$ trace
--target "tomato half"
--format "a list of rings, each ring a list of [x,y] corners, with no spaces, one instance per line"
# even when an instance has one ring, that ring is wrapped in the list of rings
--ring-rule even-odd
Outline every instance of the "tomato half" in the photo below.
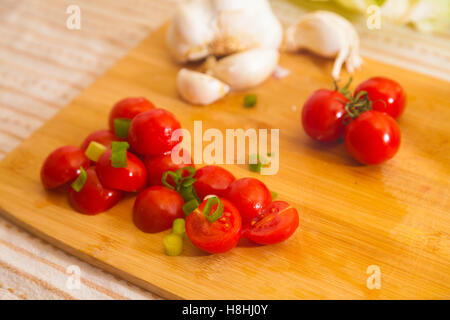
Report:
[[[161,185],[161,179],[165,171],[171,171],[175,172],[179,169],[189,167],[194,167],[192,159],[188,151],[183,149],[180,152],[180,156],[184,159],[189,159],[188,163],[184,163],[184,162],[177,164],[173,162],[171,153],[166,154],[161,156],[149,156],[145,157],[144,162],[147,169],[148,181],[150,186],[157,185]],[[168,183],[172,184],[173,180],[168,176]]]
[[[133,212],[133,222],[141,231],[149,233],[155,233],[163,231],[172,227],[173,221],[178,218],[184,218],[184,214],[182,209],[184,202],[181,196],[176,191],[160,186],[152,186],[139,194],[135,202]]]
[[[399,117],[404,111],[406,103],[406,95],[404,90],[401,85],[394,81],[393,80],[381,77],[374,77],[363,82],[356,88],[355,95],[361,91],[366,91],[370,100],[372,101],[372,109],[378,111],[386,113],[395,119]]]
[[[229,199],[238,210],[241,215],[244,226],[260,214],[262,210],[272,202],[272,197],[271,193],[264,183],[254,178],[242,178],[235,181],[231,184],[227,193],[227,199]]]
[[[173,147],[182,140],[172,141],[172,133],[176,130],[181,128],[180,124],[173,114],[163,109],[154,109],[138,115],[132,120],[128,136],[130,144],[133,150],[142,155],[162,155],[169,151],[171,151]]]
[[[108,188],[130,192],[140,191],[146,187],[147,183],[147,175],[145,165],[140,159],[130,152],[127,152],[127,167],[119,168],[114,168],[111,164],[111,150],[107,150],[99,159],[96,165],[96,172],[102,184]]]
[[[143,112],[151,110],[155,108],[154,104],[143,97],[130,97],[132,98],[127,98],[120,101],[115,104],[110,112],[109,119],[109,126],[110,130],[114,132],[114,119],[118,118],[129,119],[133,119],[137,115]]]
[[[344,139],[346,147],[352,157],[361,163],[366,164],[379,164],[392,158],[397,152],[399,148],[401,140],[401,133],[397,124],[393,118],[386,114],[381,112],[371,110],[363,113],[351,123],[347,126]]]
[[[193,184],[196,192],[200,199],[202,199],[208,195],[215,195],[221,197],[227,197],[227,191],[231,184],[235,181],[235,177],[227,170],[221,167],[213,165],[208,165],[210,166],[205,166],[197,170],[194,177],[197,181]]]
[[[200,249],[209,253],[221,253],[229,251],[236,246],[240,239],[242,224],[241,217],[236,207],[229,201],[221,197],[220,199],[224,207],[222,216],[217,220],[213,222],[208,221],[203,212],[207,200],[203,201],[199,207],[186,218],[186,233],[193,244]],[[213,205],[211,210],[214,211],[217,209],[217,205]]]
[[[90,164],[90,160],[85,155],[83,150],[74,146],[63,146],[50,153],[44,162],[40,174],[42,183],[46,189],[50,189],[58,187],[77,178],[80,172],[80,167],[87,169]]]
[[[110,147],[112,142],[115,141],[122,141],[122,139],[117,138],[113,132],[109,130],[99,130],[93,132],[86,137],[81,146],[81,149],[86,150],[89,145],[92,141],[94,141],[103,145],[108,148]]]
[[[93,215],[108,210],[118,203],[122,197],[122,193],[123,192],[103,187],[98,178],[94,167],[91,167],[86,170],[87,179],[82,189],[78,192],[71,188],[69,194],[69,202],[75,210],[88,215]]]
[[[295,231],[298,227],[299,223],[299,219],[297,210],[289,205],[287,202],[281,201],[275,201],[266,207],[260,215],[252,220],[251,222],[243,232],[243,236],[251,240],[256,243],[265,245],[279,243],[289,238]]]

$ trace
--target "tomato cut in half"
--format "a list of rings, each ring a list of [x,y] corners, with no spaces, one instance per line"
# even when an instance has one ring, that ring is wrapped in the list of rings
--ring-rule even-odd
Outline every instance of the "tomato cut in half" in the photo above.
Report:
[[[120,101],[115,104],[110,112],[109,119],[109,127],[112,132],[115,132],[114,121],[116,119],[133,119],[137,115],[146,111],[151,110],[155,108],[154,104],[149,101],[143,97],[129,97],[131,98],[126,98]]]
[[[208,165],[197,170],[194,176],[196,180],[194,187],[196,192],[200,199],[205,199],[203,198],[209,195],[215,195],[221,197],[226,197],[229,188],[231,184],[235,181],[235,177],[227,170],[221,167],[213,165]]]
[[[157,185],[162,185],[161,179],[165,171],[171,171],[175,172],[179,169],[190,167],[194,167],[192,159],[188,151],[184,149],[181,149],[179,154],[181,162],[179,163],[175,163],[172,158],[172,153],[168,153],[164,155],[158,156],[149,156],[145,157],[144,162],[147,169],[148,181],[150,186]],[[167,183],[174,184],[173,179],[169,175]]]
[[[42,183],[46,189],[56,188],[60,186],[76,179],[80,172],[80,167],[87,169],[90,164],[90,160],[85,155],[83,150],[74,146],[63,146],[50,153],[44,162],[40,174]]]
[[[198,208],[187,217],[185,226],[187,235],[193,244],[200,249],[209,253],[221,253],[229,251],[236,246],[240,239],[242,224],[241,217],[236,207],[229,201],[223,198],[219,198],[223,205],[223,211],[222,215],[218,220],[211,222],[207,219],[203,211],[205,207],[207,200],[203,201]],[[211,209],[213,213],[217,209],[218,205],[216,203]]]
[[[87,179],[82,188],[78,193],[71,187],[69,194],[69,202],[74,209],[84,214],[93,215],[106,211],[118,203],[122,197],[122,193],[121,191],[105,188],[100,182],[98,178],[94,167],[91,167],[86,170]]]
[[[110,147],[112,142],[115,141],[122,141],[122,139],[117,138],[113,132],[109,130],[99,130],[93,132],[86,137],[81,146],[81,149],[86,150],[91,142],[93,141],[103,145],[104,146],[108,148]]]
[[[252,220],[243,231],[243,237],[247,238],[256,243],[265,245],[279,243],[289,238],[295,231],[298,227],[299,223],[299,219],[297,210],[289,205],[287,202],[281,201],[275,201],[266,207],[260,215]]]

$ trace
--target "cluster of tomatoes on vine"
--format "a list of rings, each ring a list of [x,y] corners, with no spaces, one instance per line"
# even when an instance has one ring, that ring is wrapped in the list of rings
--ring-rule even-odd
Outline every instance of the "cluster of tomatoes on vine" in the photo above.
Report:
[[[145,98],[127,98],[116,103],[109,114],[109,129],[96,131],[88,135],[80,146],[63,146],[52,152],[46,159],[41,169],[41,181],[46,189],[68,188],[69,202],[73,208],[83,214],[92,215],[108,210],[117,204],[125,193],[138,193],[133,210],[133,222],[142,232],[155,233],[172,228],[172,233],[166,236],[163,241],[167,255],[179,255],[183,249],[183,240],[185,233],[194,245],[209,253],[226,252],[236,246],[242,236],[260,244],[274,244],[285,240],[291,236],[298,227],[299,221],[297,210],[284,201],[273,201],[272,194],[264,183],[254,178],[236,179],[231,172],[219,166],[211,165],[196,169],[188,151],[179,148],[178,156],[186,160],[175,164],[172,155],[182,138],[177,141],[172,139],[173,132],[181,127],[179,121],[169,111],[156,107]]]
[[[335,90],[320,89],[313,93],[305,103],[302,113],[302,121],[305,132],[312,138],[318,141],[327,143],[337,141],[343,138],[348,152],[354,159],[363,164],[380,164],[394,157],[400,147],[401,137],[401,132],[395,120],[404,112],[406,101],[406,96],[403,88],[393,80],[381,77],[375,77],[362,82],[357,88],[352,96],[348,90],[351,80],[340,90],[336,85]]]

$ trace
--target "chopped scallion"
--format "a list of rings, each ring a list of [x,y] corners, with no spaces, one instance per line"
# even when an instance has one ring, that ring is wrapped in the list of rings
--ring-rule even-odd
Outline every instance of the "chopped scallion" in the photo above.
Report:
[[[203,213],[208,220],[210,222],[214,222],[220,218],[222,216],[223,212],[223,205],[219,198],[216,196],[208,199],[203,210]],[[213,206],[216,205],[217,203],[217,207],[215,211],[211,213]]]
[[[272,200],[275,200],[278,196],[278,194],[276,192],[272,191],[271,192]]]
[[[199,202],[195,199],[191,199],[193,200],[188,201],[184,204],[182,208],[184,213],[186,217],[196,209],[198,208],[199,204]]]
[[[165,251],[166,254],[170,256],[177,256],[181,254],[183,250],[183,241],[182,237],[178,234],[176,234],[172,233],[172,234],[167,235],[163,238],[163,242]]]
[[[114,141],[111,145],[111,159],[110,157],[112,167],[116,168],[120,168],[127,167],[127,149],[129,148],[129,144],[126,142],[121,142]]]
[[[180,218],[173,220],[172,233],[177,234],[181,236],[183,236],[185,233],[185,220],[181,218]]]
[[[85,152],[86,157],[92,161],[97,162],[98,160],[103,154],[107,149],[105,146],[97,142],[93,141],[91,141]]]
[[[87,174],[84,168],[82,167],[79,168],[80,172],[77,178],[71,185],[71,186],[76,192],[80,192],[84,186],[87,180]]]
[[[127,138],[131,122],[131,119],[123,118],[117,118],[115,119],[114,120],[114,128],[116,137],[121,138]]]
[[[257,96],[254,94],[249,94],[244,97],[244,107],[249,108],[254,107],[256,105],[257,101]]]

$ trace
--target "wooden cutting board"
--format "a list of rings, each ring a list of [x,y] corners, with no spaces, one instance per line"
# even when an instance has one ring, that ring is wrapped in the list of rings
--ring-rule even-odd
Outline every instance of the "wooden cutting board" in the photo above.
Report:
[[[395,158],[381,166],[360,166],[348,156],[343,144],[319,145],[309,139],[303,131],[300,120],[302,104],[313,90],[330,87],[331,61],[305,54],[282,55],[280,65],[291,70],[291,75],[280,80],[272,79],[250,92],[258,95],[258,106],[252,109],[242,108],[243,97],[249,92],[233,93],[210,107],[195,107],[184,103],[176,96],[175,79],[179,66],[172,62],[164,46],[164,27],[148,38],[0,163],[0,209],[2,215],[53,244],[87,261],[167,298],[208,299],[341,299],[450,298],[450,207],[449,194],[450,162],[450,96],[449,83],[366,59],[363,69],[354,76],[357,83],[371,76],[381,75],[397,79],[408,93],[408,107],[399,122],[403,136],[401,150]],[[270,246],[257,246],[244,242],[229,253],[217,255],[204,254],[187,242],[183,255],[169,258],[163,253],[162,238],[167,233],[145,234],[136,229],[130,219],[134,196],[129,196],[111,211],[91,217],[78,214],[69,207],[65,193],[46,192],[40,184],[39,173],[41,165],[48,153],[62,145],[79,145],[85,136],[93,130],[105,128],[110,107],[118,100],[128,96],[146,96],[157,105],[175,113],[184,127],[192,132],[194,120],[203,120],[203,130],[216,127],[224,132],[226,128],[280,128],[280,170],[276,176],[260,176],[251,172],[243,165],[226,166],[238,177],[253,176],[260,178],[283,199],[299,209],[301,225],[293,237],[284,243]],[[367,285],[369,265],[381,272],[381,288],[370,290]]]

